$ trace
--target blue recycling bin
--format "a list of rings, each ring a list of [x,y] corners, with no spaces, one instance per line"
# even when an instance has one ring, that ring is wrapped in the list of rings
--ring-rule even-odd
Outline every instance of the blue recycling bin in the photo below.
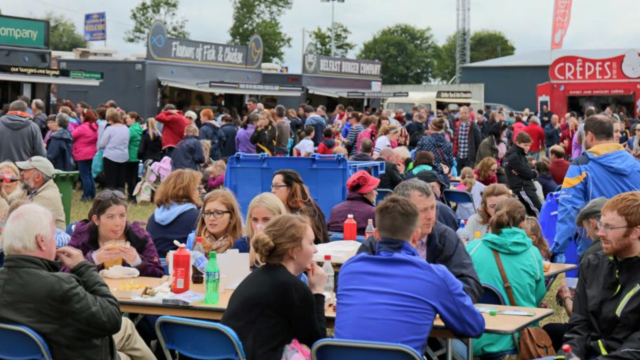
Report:
[[[265,192],[271,192],[271,184],[273,175],[277,170],[290,169],[299,173],[310,192],[312,197],[324,213],[327,220],[333,207],[346,199],[347,194],[346,183],[349,177],[349,168],[347,160],[342,154],[334,155],[327,155],[313,154],[309,157],[271,157],[266,154],[248,154],[238,153],[229,158],[226,171],[224,187],[232,191],[236,196],[243,214],[245,214],[252,199],[259,194]]]

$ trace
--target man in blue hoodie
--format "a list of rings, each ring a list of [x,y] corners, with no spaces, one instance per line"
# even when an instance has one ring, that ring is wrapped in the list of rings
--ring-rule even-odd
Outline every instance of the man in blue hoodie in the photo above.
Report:
[[[314,144],[315,148],[319,146],[323,139],[323,134],[326,127],[326,121],[320,116],[315,113],[313,107],[310,105],[306,105],[304,111],[306,118],[305,126],[313,126],[315,130],[315,135],[313,139]]]
[[[636,190],[640,190],[640,163],[619,144],[614,139],[614,130],[613,119],[605,115],[593,115],[586,120],[584,126],[586,152],[573,160],[566,174],[559,199],[558,218],[555,242],[551,250],[554,262],[564,262],[564,252],[576,234],[576,218],[581,209],[590,201],[599,197],[611,198],[619,194]],[[578,247],[578,255],[588,248],[589,242],[579,242]]]
[[[423,260],[411,243],[419,240],[421,232],[418,226],[419,210],[409,199],[391,194],[376,209],[376,228],[373,233],[379,240],[374,254],[361,253],[349,260],[341,269],[337,293],[338,303],[335,327],[335,337],[341,339],[401,343],[423,353],[434,320],[437,314],[452,332],[462,337],[479,337],[485,330],[484,318],[474,306],[473,302],[463,289],[463,285],[442,265],[434,265]]]

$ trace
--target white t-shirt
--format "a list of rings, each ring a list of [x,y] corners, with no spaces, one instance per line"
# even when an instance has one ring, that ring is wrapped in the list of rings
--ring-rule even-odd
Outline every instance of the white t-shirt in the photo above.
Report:
[[[293,148],[299,152],[300,156],[305,156],[306,154],[310,154],[314,152],[314,142],[307,138],[302,139],[299,143]]]
[[[375,146],[374,155],[379,155],[382,149],[386,148],[387,147],[391,147],[391,143],[386,135],[384,136],[380,136],[376,141]]]

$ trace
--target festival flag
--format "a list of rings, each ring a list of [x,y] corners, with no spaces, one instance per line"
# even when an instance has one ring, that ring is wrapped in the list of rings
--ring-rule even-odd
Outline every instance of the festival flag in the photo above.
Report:
[[[555,0],[554,10],[553,15],[553,22],[551,46],[551,50],[561,49],[563,45],[563,41],[568,29],[570,22],[571,16],[572,0]]]

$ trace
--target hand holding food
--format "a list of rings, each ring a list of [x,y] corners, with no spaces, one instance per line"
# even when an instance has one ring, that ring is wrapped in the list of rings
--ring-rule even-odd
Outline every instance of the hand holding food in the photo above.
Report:
[[[124,246],[119,248],[119,253],[122,258],[130,265],[137,261],[137,257],[138,259],[138,254],[135,248],[130,246]]]
[[[66,246],[68,247],[63,247],[57,250],[56,252],[61,263],[70,269],[72,269],[78,264],[84,260],[84,256],[80,250]]]

